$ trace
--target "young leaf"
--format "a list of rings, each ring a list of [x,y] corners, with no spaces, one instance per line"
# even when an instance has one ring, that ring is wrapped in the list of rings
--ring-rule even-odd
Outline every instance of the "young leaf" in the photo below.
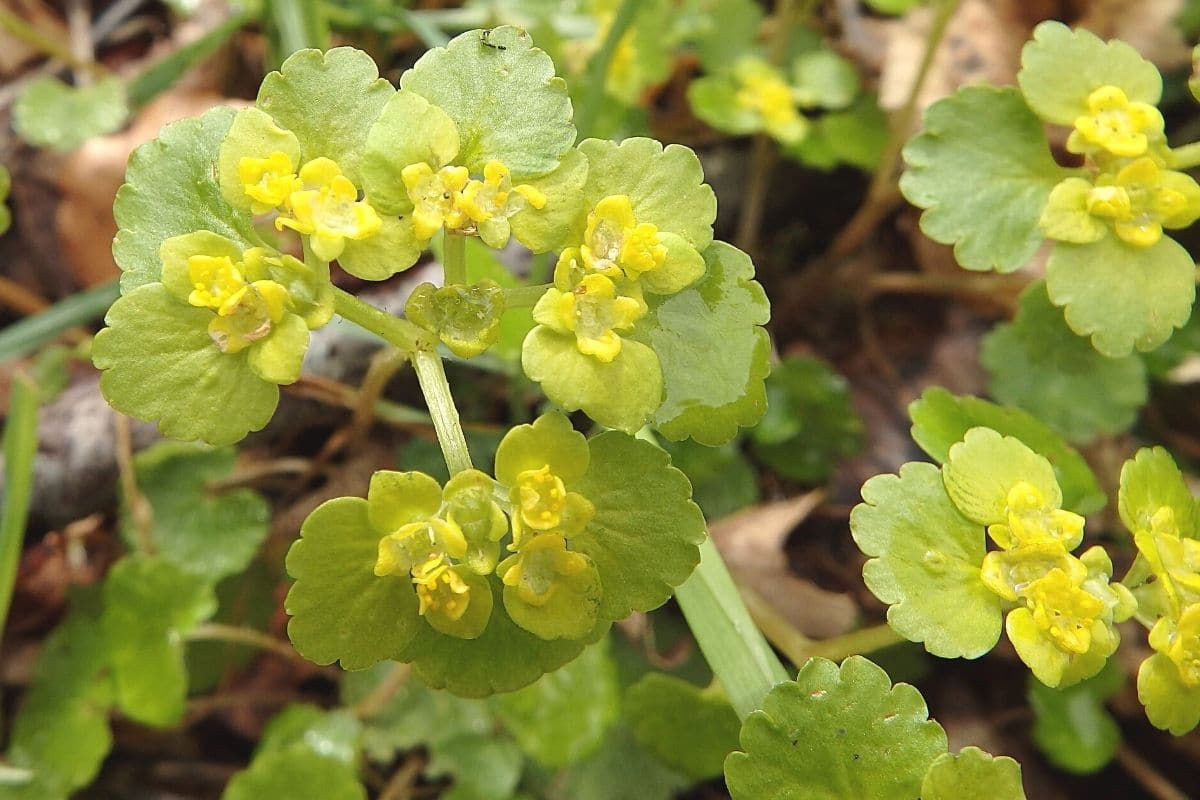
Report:
[[[99,387],[112,407],[138,418],[156,422],[165,436],[186,440],[201,439],[215,445],[229,445],[266,425],[277,407],[279,391],[276,385],[262,380],[250,365],[249,350],[234,354],[220,352],[206,329],[212,312],[180,304],[161,283],[139,286],[116,301],[108,311],[105,329],[96,334],[92,352],[93,364],[104,372]]]
[[[652,445],[617,432],[606,432],[588,440],[591,455],[587,474],[569,489],[585,496],[595,507],[595,515],[582,534],[572,538],[571,547],[590,556],[599,572],[604,592],[600,612],[601,619],[620,620],[634,611],[648,611],[669,600],[674,588],[687,579],[699,560],[698,546],[705,538],[705,524],[700,510],[690,499],[690,486],[685,476],[671,465],[667,454]]]
[[[554,74],[554,62],[541,50],[534,47],[530,35],[518,28],[505,26],[483,31],[469,31],[456,37],[444,48],[429,50],[400,79],[401,88],[418,94],[447,113],[455,121],[462,144],[456,161],[468,167],[472,173],[481,173],[486,162],[497,159],[507,165],[515,180],[551,172],[576,138],[565,82]]]
[[[162,265],[159,250],[162,243],[172,237],[205,230],[226,237],[244,248],[264,244],[253,228],[249,214],[232,208],[222,195],[214,173],[220,147],[236,113],[232,108],[218,107],[197,118],[184,119],[164,126],[158,138],[140,146],[130,157],[125,183],[118,192],[113,210],[119,230],[113,242],[113,256],[123,271],[121,282],[125,293],[144,284],[160,280]]]
[[[496,737],[489,732],[482,734],[469,734],[449,740],[432,754],[425,773],[431,777],[453,776],[453,786],[438,796],[442,800],[509,800],[520,779],[523,762],[522,753],[516,744],[508,739]]]
[[[908,166],[899,184],[907,200],[925,210],[920,219],[921,231],[937,242],[954,245],[955,260],[966,269],[1011,272],[1027,263],[1044,239],[1037,223],[1053,187],[1070,173],[1053,162],[1040,120],[1028,109],[1017,89],[969,86],[930,106],[925,115],[923,132],[909,141],[902,152]]]
[[[273,718],[264,730],[257,749],[257,754],[286,750],[297,746],[311,749],[315,754],[333,759],[351,767],[355,765],[358,755],[362,724],[350,709],[327,711],[313,705],[297,703],[288,706]]]
[[[1119,515],[1130,532],[1151,529],[1151,519],[1162,507],[1170,507],[1181,536],[1195,538],[1197,534],[1196,503],[1182,474],[1167,450],[1161,447],[1141,448],[1122,468],[1118,501]]]
[[[289,616],[288,634],[299,652],[316,663],[329,664],[339,660],[344,669],[362,669],[380,661],[396,658],[426,624],[417,614],[417,598],[410,580],[382,579],[374,574],[380,536],[368,522],[366,499],[343,497],[323,503],[304,521],[299,539],[292,545],[287,558],[287,570],[295,580],[284,603]]]
[[[948,458],[942,469],[946,492],[962,514],[980,525],[988,525],[1007,521],[1008,493],[1021,481],[1032,485],[1044,497],[1048,507],[1057,508],[1062,504],[1061,491],[1050,463],[1016,438],[1004,436],[989,427],[968,429],[962,441],[951,447]]]
[[[1022,785],[1020,764],[1006,756],[994,757],[976,747],[965,747],[956,755],[942,754],[931,764],[922,782],[920,800],[957,800],[968,797],[987,798],[991,800],[1027,800]]]
[[[287,798],[291,800],[366,800],[368,794],[351,769],[337,760],[319,755],[306,747],[294,747],[287,749],[268,752],[254,759],[249,768],[235,775],[222,794],[222,800],[262,800],[266,798]]]
[[[694,780],[706,780],[721,774],[725,757],[738,747],[739,719],[722,691],[701,688],[679,678],[662,673],[648,673],[626,692],[626,716],[635,740],[665,764]]]
[[[876,800],[911,800],[918,795],[926,770],[932,761],[947,750],[947,739],[942,727],[928,718],[925,702],[916,688],[903,683],[893,686],[885,671],[862,657],[852,656],[839,667],[826,659],[812,659],[801,670],[796,680],[779,684],[767,695],[762,709],[752,713],[745,721],[740,736],[741,751],[732,753],[725,762],[726,781],[733,800],[789,800],[800,796],[812,800],[841,800],[854,797]]]
[[[44,75],[33,80],[26,85],[13,106],[13,127],[26,141],[35,146],[67,151],[77,148],[90,138],[110,133],[122,127],[130,116],[124,84],[118,77],[106,77],[89,86],[70,87],[51,75]]]
[[[1113,359],[1100,354],[1067,326],[1061,310],[1050,303],[1043,283],[1037,282],[1023,292],[1015,321],[997,326],[982,342],[981,361],[990,374],[989,390],[1000,402],[1024,408],[1059,431],[1069,441],[1085,444],[1102,434],[1122,433],[1134,424],[1138,409],[1146,402],[1148,390],[1145,364],[1133,354]]]
[[[1067,324],[1080,336],[1090,336],[1095,349],[1104,355],[1115,358],[1127,355],[1135,348],[1140,351],[1152,350],[1167,341],[1175,329],[1183,326],[1189,317],[1195,295],[1195,264],[1187,251],[1170,237],[1164,237],[1151,247],[1134,247],[1113,236],[1109,236],[1091,244],[1077,245],[1061,242],[1055,244],[1046,265],[1047,287],[1051,302],[1064,308]]]
[[[563,796],[576,800],[670,800],[689,783],[683,777],[665,767],[635,741],[626,726],[618,725],[610,729],[608,737],[598,751],[569,770],[562,782]]]
[[[310,49],[294,52],[278,70],[264,77],[257,99],[257,107],[269,114],[283,129],[293,132],[299,141],[304,162],[324,156],[336,161],[342,173],[359,186],[359,164],[370,128],[395,91],[387,81],[379,77],[377,67],[369,55],[352,47],[339,47],[326,52]]]
[[[1087,462],[1056,433],[1027,412],[1013,408],[1007,408],[969,395],[957,396],[940,387],[932,387],[909,406],[909,415],[913,422],[911,430],[914,441],[939,464],[945,462],[953,445],[963,439],[970,428],[983,426],[1018,439],[1050,462],[1062,492],[1064,508],[1080,514],[1089,514],[1103,507],[1107,500]]]
[[[707,270],[704,279],[674,295],[648,295],[649,312],[636,326],[634,336],[649,345],[658,356],[663,376],[663,400],[654,415],[654,424],[666,438],[676,440],[690,437],[706,445],[720,445],[736,436],[739,427],[751,426],[760,419],[766,408],[766,394],[763,382],[769,370],[769,340],[762,326],[769,320],[769,303],[760,285],[753,280],[754,268],[748,256],[730,245],[718,241],[704,251]]]
[[[1052,689],[1035,679],[1029,681],[1028,697],[1035,716],[1032,732],[1033,741],[1046,757],[1058,767],[1073,773],[1086,774],[1097,772],[1109,763],[1115,755],[1121,740],[1120,730],[1112,715],[1105,708],[1105,701],[1119,691],[1126,680],[1122,670],[1111,660],[1098,675],[1064,689]]]
[[[413,204],[403,180],[402,172],[405,167],[424,162],[435,168],[449,164],[458,152],[460,145],[458,130],[453,120],[441,109],[414,92],[401,91],[393,94],[368,132],[361,167],[364,190],[376,209],[386,214],[406,214],[412,211]]]
[[[215,449],[187,444],[162,442],[134,456],[137,484],[154,513],[152,535],[157,555],[180,569],[215,583],[226,576],[242,572],[253,558],[269,529],[270,508],[257,492],[245,488],[216,493],[209,489],[209,483],[231,476],[236,455],[232,449]],[[122,520],[121,535],[131,548],[137,545],[136,523],[127,515]]]
[[[512,693],[497,695],[491,702],[499,717],[516,738],[523,751],[543,766],[551,768],[563,767],[575,763],[598,748],[618,715],[620,702],[616,671],[606,637],[583,651],[580,657],[555,672],[547,674],[531,685]]]
[[[167,562],[135,554],[124,559],[111,569],[104,585],[104,608],[101,625],[110,649],[110,661],[116,688],[116,705],[126,715],[145,724],[167,727],[176,723],[183,717],[188,682],[184,660],[184,635],[216,612],[216,602],[211,586],[201,578],[188,574]]]
[[[1145,708],[1147,718],[1157,728],[1168,731],[1176,736],[1182,736],[1195,728],[1200,722],[1200,686],[1190,685],[1182,680],[1178,667],[1172,659],[1163,653],[1156,653],[1141,664],[1137,679],[1138,698]]]
[[[1058,22],[1046,21],[1035,27],[1032,40],[1025,45],[1021,59],[1022,67],[1016,79],[1030,108],[1045,120],[1061,125],[1072,126],[1077,118],[1088,113],[1087,98],[1095,90],[1106,85],[1116,86],[1124,91],[1130,101],[1158,105],[1162,91],[1162,80],[1158,70],[1127,43],[1116,40],[1107,43],[1085,29],[1073,30]]]
[[[865,554],[872,556],[863,569],[866,585],[882,601],[889,604],[888,622],[902,637],[924,643],[927,650],[937,656],[975,658],[987,652],[998,642],[1002,621],[1002,600],[981,581],[980,569],[985,553],[985,536],[981,526],[965,518],[948,498],[939,471],[931,464],[912,462],[901,467],[900,474],[875,476],[862,487],[863,503],[854,508],[850,521],[853,538]]]

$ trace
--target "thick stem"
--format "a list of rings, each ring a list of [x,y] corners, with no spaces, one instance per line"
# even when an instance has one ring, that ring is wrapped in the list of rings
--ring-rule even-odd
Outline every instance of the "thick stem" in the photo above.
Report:
[[[436,346],[430,334],[407,320],[400,319],[334,286],[335,310],[338,315],[381,337],[400,350],[406,352],[427,349],[431,350]]]
[[[700,547],[701,561],[689,579],[676,590],[675,596],[707,661],[724,688],[739,718],[744,719],[754,710],[761,707],[766,695],[775,684],[788,680],[789,675],[752,620],[724,563],[710,537]]]
[[[457,409],[453,400],[441,358],[434,350],[421,349],[412,351],[412,362],[431,415],[435,431],[449,471],[452,476],[473,467]]]
[[[641,7],[641,0],[622,0],[601,47],[592,57],[588,65],[585,85],[587,89],[575,119],[580,139],[593,135],[593,129],[601,104],[604,100],[604,92],[609,66],[621,39],[629,28]]]
[[[442,259],[444,274],[444,285],[467,284],[465,252],[466,244],[466,236],[446,231],[443,242],[443,252]]]

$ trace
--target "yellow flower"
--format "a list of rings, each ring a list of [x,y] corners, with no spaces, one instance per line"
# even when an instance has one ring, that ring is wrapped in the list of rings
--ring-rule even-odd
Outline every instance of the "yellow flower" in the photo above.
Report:
[[[583,244],[578,249],[578,254],[585,269],[615,279],[623,275],[634,281],[643,274],[660,266],[666,259],[667,249],[661,242],[661,238],[655,225],[636,220],[630,198],[625,195],[611,195],[600,200],[589,214]]]
[[[468,218],[459,206],[459,196],[469,181],[469,170],[460,166],[445,166],[435,172],[428,164],[420,162],[405,167],[401,174],[408,194],[414,205],[412,220],[416,237],[421,240],[427,240],[444,226],[451,231],[463,227]]]
[[[758,115],[762,120],[764,129],[773,137],[786,144],[791,144],[802,140],[807,132],[807,123],[799,113],[794,92],[773,67],[760,59],[748,58],[740,61],[734,67],[733,74],[737,87],[735,98],[738,105]]]
[[[412,578],[419,601],[418,613],[423,616],[430,612],[434,612],[451,621],[458,621],[466,612],[470,603],[470,588],[454,568],[441,557],[431,559],[413,570]]]
[[[552,599],[555,591],[563,579],[580,573],[590,568],[587,556],[568,550],[564,537],[550,533],[536,535],[527,541],[519,553],[505,560],[498,569],[506,586],[517,588],[520,599],[527,604],[537,607],[543,606]]]
[[[577,347],[581,353],[592,356],[604,363],[611,363],[621,351],[622,341],[617,331],[629,330],[646,311],[646,305],[638,298],[617,294],[616,285],[606,275],[593,273],[584,276],[571,291],[563,291],[558,288],[551,288],[539,299],[533,311],[534,320],[559,333],[575,335]]]
[[[522,201],[539,210],[545,207],[547,200],[544,194],[535,188],[525,184],[513,187],[509,171],[503,163],[493,160],[484,165],[484,181],[471,179],[462,190],[456,201],[458,209],[475,223],[483,223],[495,218],[506,218],[520,209]]]
[[[216,314],[207,327],[210,336],[222,352],[236,353],[269,334],[273,324],[282,320],[290,302],[287,290],[277,282],[265,279],[248,282],[245,277],[246,268],[243,262],[234,263],[228,256],[216,257],[194,255],[188,258],[188,277],[194,287],[188,298],[189,305],[213,310]]]
[[[467,551],[467,542],[460,528],[454,523],[438,518],[430,518],[406,524],[381,539],[378,546],[377,558],[374,571],[377,576],[395,575],[402,576],[419,569],[420,565],[447,555],[461,559]]]
[[[1140,102],[1130,102],[1122,89],[1108,85],[1097,89],[1089,95],[1087,102],[1090,114],[1077,117],[1074,124],[1075,128],[1068,140],[1067,147],[1071,152],[1086,153],[1101,149],[1116,156],[1130,158],[1146,154],[1150,141],[1162,138],[1164,123],[1161,113],[1154,106]]]
[[[1130,245],[1146,247],[1156,244],[1162,237],[1164,228],[1185,228],[1200,217],[1200,185],[1184,173],[1161,169],[1151,157],[1142,157],[1124,167],[1114,175],[1101,174],[1087,198],[1087,211],[1094,216],[1111,220],[1116,234]]]
[[[292,193],[302,188],[302,181],[295,173],[295,166],[287,154],[280,151],[274,151],[265,159],[245,157],[238,162],[238,179],[243,185],[244,192],[252,201],[252,211],[256,214],[261,214],[286,205]]]
[[[346,239],[359,240],[366,239],[379,231],[383,223],[374,209],[364,200],[358,200],[358,190],[351,181],[342,174],[337,164],[330,159],[322,157],[308,162],[300,169],[299,179],[303,185],[302,189],[291,193],[288,202],[292,216],[282,216],[276,219],[276,228],[281,231],[285,226],[309,237],[313,253],[324,261],[332,261],[341,254]]]
[[[1181,680],[1187,685],[1193,687],[1200,686],[1200,604],[1192,604],[1185,609],[1177,621],[1166,617],[1160,618],[1149,634],[1149,644],[1154,650],[1167,656],[1178,669]]]
[[[1139,552],[1149,565],[1156,578],[1155,588],[1165,598],[1171,613],[1178,614],[1183,606],[1200,602],[1200,541],[1181,536],[1174,512],[1169,506],[1163,506],[1151,516],[1149,529],[1137,530],[1134,535],[1134,540]]]
[[[1006,523],[988,526],[989,535],[1001,548],[1010,548],[1048,540],[1061,542],[1066,550],[1074,549],[1081,541],[1085,522],[1082,516],[1061,509],[1053,508],[1039,489],[1025,481],[1018,481],[1010,490],[1006,498]]]
[[[1061,572],[1078,584],[1087,578],[1087,568],[1079,559],[1068,553],[1061,541],[1047,538],[1001,550],[988,552],[981,566],[981,578],[987,587],[1006,600],[1015,601],[1035,582],[1053,570]]]
[[[1083,589],[1062,570],[1056,568],[1028,586],[1024,594],[1026,604],[1038,629],[1061,650],[1078,654],[1086,653],[1091,648],[1094,624],[1108,609],[1101,600]]]

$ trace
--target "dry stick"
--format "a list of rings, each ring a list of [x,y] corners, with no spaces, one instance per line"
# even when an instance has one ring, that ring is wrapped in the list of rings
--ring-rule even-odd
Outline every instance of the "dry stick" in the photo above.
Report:
[[[411,754],[404,761],[391,778],[379,796],[378,800],[411,800],[414,796],[413,790],[416,782],[425,766],[425,758],[419,754]]]
[[[307,666],[312,665],[294,649],[290,643],[254,629],[245,627],[209,622],[200,625],[190,631],[185,638],[190,641],[217,641],[248,645],[280,656],[290,661],[295,661]]]
[[[389,382],[408,361],[408,354],[392,346],[387,346],[373,355],[360,385],[357,401],[352,420],[353,440],[359,443],[365,437],[376,415],[376,408]]]
[[[411,672],[411,666],[405,663],[396,663],[389,674],[366,696],[354,706],[353,713],[361,720],[372,716],[381,711],[395,695],[406,684]]]
[[[75,62],[80,65],[91,65],[94,61],[94,48],[91,32],[90,12],[87,0],[69,0],[66,10],[71,53]],[[84,87],[91,85],[93,75],[86,66],[72,68],[75,86]]]
[[[1189,796],[1175,786],[1138,753],[1126,744],[1121,744],[1118,749],[1116,758],[1126,772],[1133,778],[1153,797],[1157,800],[1188,800]]]

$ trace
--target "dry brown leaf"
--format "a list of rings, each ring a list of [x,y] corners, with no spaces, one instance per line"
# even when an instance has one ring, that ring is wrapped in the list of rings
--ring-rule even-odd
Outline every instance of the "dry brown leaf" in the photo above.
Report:
[[[820,639],[836,636],[850,629],[859,615],[852,596],[825,590],[795,575],[788,565],[784,546],[791,531],[823,501],[823,492],[815,491],[790,500],[749,508],[710,524],[710,533],[737,583],[750,589],[804,635]]]
[[[1093,0],[1084,14],[1075,21],[1074,25],[1088,29],[1105,39],[1118,38],[1130,44],[1145,57],[1164,69],[1178,68],[1190,63],[1190,49],[1174,20],[1184,7],[1184,0]]]

